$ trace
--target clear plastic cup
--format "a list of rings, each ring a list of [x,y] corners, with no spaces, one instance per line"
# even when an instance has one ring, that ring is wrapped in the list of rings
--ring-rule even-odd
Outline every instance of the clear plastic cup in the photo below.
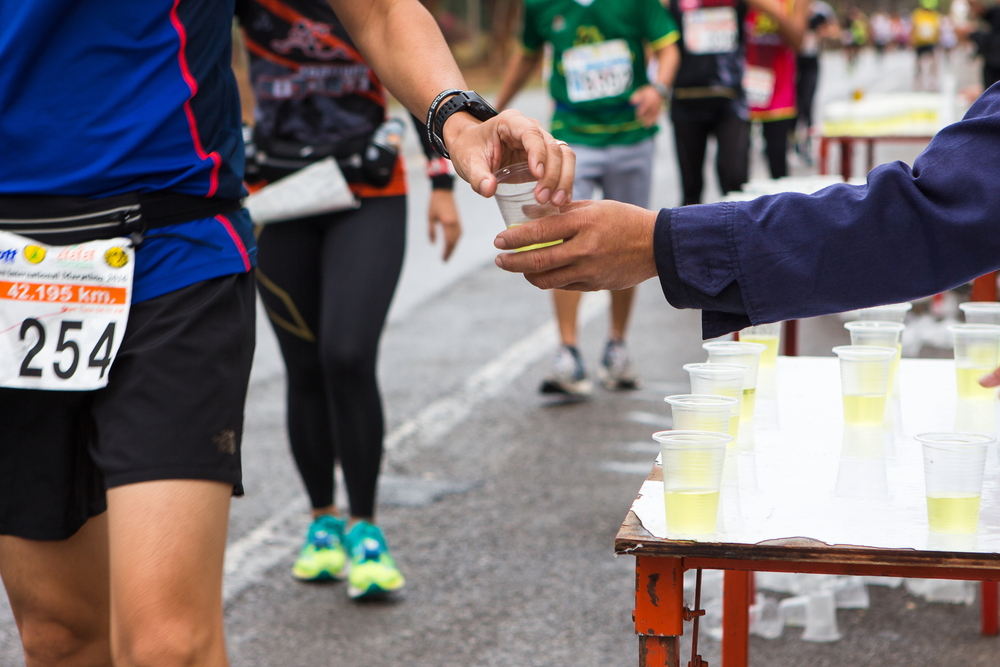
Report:
[[[995,394],[995,389],[982,387],[978,382],[979,378],[1000,366],[1000,326],[985,324],[955,324],[948,327],[954,338],[954,356],[956,364],[956,380],[959,399],[982,400],[991,400]]]
[[[690,374],[691,390],[693,394],[724,396],[737,399],[731,410],[729,433],[734,439],[732,444],[735,444],[738,434],[745,376],[750,367],[734,364],[690,363],[682,367]]]
[[[673,426],[675,430],[705,431],[721,433],[728,433],[734,440],[737,434],[733,432],[733,424],[738,428],[738,419],[731,419],[733,407],[740,401],[731,397],[702,394],[685,394],[669,396],[664,399],[671,407],[673,419]]]
[[[874,320],[883,321],[904,322],[906,314],[912,309],[912,304],[907,302],[896,304],[890,304],[863,309],[859,311],[859,320]]]
[[[966,302],[958,305],[964,314],[966,323],[976,323],[1000,325],[1000,303],[996,302]]]
[[[806,617],[805,630],[802,636],[802,641],[825,642],[831,642],[839,640],[842,636],[838,629],[837,624],[835,596],[833,590],[821,590],[809,595],[806,607]]]
[[[665,506],[667,527],[669,531],[682,534],[701,535],[715,532],[723,467],[727,444],[733,439],[728,434],[697,431],[670,430],[653,434],[653,438],[660,443]]]
[[[761,355],[760,368],[770,368],[774,366],[780,349],[781,322],[777,322],[749,327],[740,331],[739,336],[740,341],[757,343],[765,345],[766,349]]]
[[[740,421],[745,422],[752,421],[753,417],[756,398],[757,378],[761,355],[767,347],[763,344],[740,341],[715,341],[702,344],[704,348],[708,353],[710,363],[731,364],[746,366],[747,370],[744,379]]]
[[[888,392],[891,396],[898,369],[898,364],[901,357],[902,348],[901,337],[906,325],[899,322],[871,320],[848,321],[844,326],[850,332],[852,345],[887,347],[894,347],[897,351],[891,363]]]
[[[923,452],[929,528],[932,532],[961,534],[977,533],[980,502],[982,492],[985,464],[988,448],[996,440],[992,435],[969,433],[927,433],[914,436],[921,443]]]
[[[498,182],[495,198],[507,228],[519,226],[529,221],[558,213],[560,209],[550,203],[541,204],[536,201],[534,193],[537,180],[531,173],[527,163],[520,163],[498,169],[494,174]],[[563,242],[559,241],[536,244],[514,249],[518,252],[554,245]]]
[[[856,427],[880,427],[884,424],[885,408],[888,391],[891,363],[897,353],[895,347],[859,346],[851,345],[834,347],[833,352],[839,356],[840,364],[843,405],[845,425]]]

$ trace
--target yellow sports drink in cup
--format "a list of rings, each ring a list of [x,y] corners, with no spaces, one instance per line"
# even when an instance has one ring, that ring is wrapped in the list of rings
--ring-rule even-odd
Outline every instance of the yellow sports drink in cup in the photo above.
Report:
[[[857,346],[868,346],[891,347],[896,349],[896,353],[890,365],[888,395],[892,394],[902,349],[901,337],[906,325],[898,322],[871,320],[848,321],[844,326],[851,334],[851,344]]]
[[[537,180],[531,173],[527,163],[521,163],[502,168],[494,173],[498,183],[495,198],[507,229],[518,226],[528,221],[559,213],[559,208],[549,203],[541,204],[536,201],[534,193]],[[559,241],[535,244],[515,249],[516,252],[525,251],[554,245],[563,242]]]
[[[770,368],[775,366],[780,346],[781,322],[752,326],[739,332],[740,341],[764,344],[766,349],[761,353],[760,368]]]
[[[846,426],[881,427],[884,422],[885,408],[888,391],[891,362],[896,354],[896,348],[851,345],[835,347],[833,351],[840,359],[842,394],[844,418]]]
[[[733,364],[689,363],[682,368],[689,373],[692,394],[722,396],[735,399],[730,414],[728,432],[733,438],[732,445],[737,442],[743,393],[744,378],[749,368],[745,366]]]
[[[653,438],[660,443],[667,529],[671,532],[692,535],[703,535],[715,532],[716,528],[721,481],[727,443],[732,439],[728,434],[696,431],[673,430],[654,433]]]
[[[732,427],[734,421],[731,417],[732,409],[738,402],[737,398],[711,395],[686,394],[669,396],[664,399],[671,407],[673,419],[674,430],[705,431],[727,433],[735,439],[736,435]],[[738,419],[736,425],[738,429]]]
[[[916,440],[922,444],[923,453],[929,529],[935,533],[977,533],[986,456],[990,444],[996,440],[991,435],[971,433],[926,433],[916,436]]]
[[[703,348],[708,352],[710,363],[718,363],[742,365],[748,368],[744,378],[740,419],[742,424],[753,420],[756,394],[758,370],[762,353],[766,350],[766,346],[762,344],[742,341],[714,341],[703,344]]]
[[[978,382],[981,377],[995,370],[1000,364],[1000,326],[987,324],[956,324],[948,327],[953,336],[957,390],[959,399],[978,400],[992,400],[995,395],[995,389],[982,387]]]

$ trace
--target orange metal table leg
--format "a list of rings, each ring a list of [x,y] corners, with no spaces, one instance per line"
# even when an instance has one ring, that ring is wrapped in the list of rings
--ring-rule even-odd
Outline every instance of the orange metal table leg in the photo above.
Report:
[[[787,356],[797,356],[798,348],[798,320],[790,320],[785,322],[784,337],[784,349],[783,354]]]
[[[977,278],[973,283],[971,299],[974,301],[997,301],[997,272],[993,272]]]
[[[819,175],[827,175],[828,171],[828,156],[830,139],[827,137],[820,137],[819,154]]]
[[[993,636],[1000,633],[1000,625],[998,625],[998,583],[994,581],[982,581],[980,590],[981,618],[981,631],[983,635]]]
[[[850,180],[852,174],[853,162],[853,140],[849,138],[842,138],[840,142],[841,146],[841,174],[844,181],[846,182]]]
[[[722,667],[748,667],[749,636],[749,613],[751,580],[754,572],[725,570],[724,574],[723,607]]]
[[[679,638],[683,631],[683,572],[681,559],[637,556],[636,561],[636,592],[634,616],[636,633],[640,636],[640,667],[679,667]]]

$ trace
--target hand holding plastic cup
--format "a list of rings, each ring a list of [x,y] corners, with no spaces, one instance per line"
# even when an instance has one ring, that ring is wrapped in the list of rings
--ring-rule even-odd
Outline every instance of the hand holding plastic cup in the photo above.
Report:
[[[966,323],[975,323],[1000,325],[1000,303],[996,302],[966,302],[958,305],[964,314]]]
[[[906,314],[912,309],[912,304],[907,302],[896,304],[890,304],[862,309],[859,313],[859,320],[876,320],[881,321],[904,322]]]
[[[1000,364],[1000,326],[987,324],[956,324],[949,327],[954,339],[954,356],[956,364],[956,375],[958,395],[959,399],[988,400],[994,398],[995,388],[983,388],[978,381],[980,377],[995,370]]]
[[[734,426],[738,429],[738,416],[733,418],[732,413],[733,407],[740,401],[736,398],[721,396],[693,394],[667,396],[664,400],[671,406],[673,421],[674,430],[703,431],[722,433],[727,433],[735,439],[736,435]]]
[[[743,394],[744,379],[749,367],[733,364],[691,363],[682,367],[690,376],[692,394],[723,396],[737,399],[731,410],[730,419],[729,434],[734,438],[733,444],[738,437],[738,432]]]
[[[549,203],[541,204],[535,199],[534,190],[538,180],[531,174],[528,163],[517,163],[500,169],[493,174],[497,179],[497,189],[494,196],[505,224],[507,228],[517,227],[528,221],[559,213],[560,208]],[[534,244],[514,250],[518,252],[555,245],[563,241]]]
[[[758,370],[762,353],[767,348],[763,344],[739,341],[716,341],[703,344],[703,348],[708,352],[710,363],[720,363],[742,365],[748,368],[744,378],[744,382],[740,420],[742,422],[752,421],[754,413]]]
[[[652,436],[661,446],[662,469],[667,529],[672,532],[695,535],[709,534],[716,530],[719,497],[727,444],[733,439],[728,434],[695,431],[669,430],[656,433]]]
[[[922,445],[923,452],[929,528],[934,532],[960,534],[977,533],[985,464],[988,448],[995,438],[989,435],[970,433],[925,433],[915,437]]]
[[[781,328],[782,322],[778,322],[748,327],[740,332],[739,337],[740,341],[758,343],[766,346],[765,351],[761,354],[760,367],[769,368],[774,366],[779,352]]]
[[[857,346],[851,345],[834,347],[833,352],[839,356],[840,364],[843,404],[845,424],[849,426],[878,427],[883,426],[891,363],[897,352],[896,347]]]
[[[893,385],[897,372],[902,349],[901,337],[906,325],[898,322],[871,320],[848,321],[844,326],[851,334],[851,345],[856,346],[866,346],[889,347],[895,348],[897,352],[890,365],[889,386],[888,393],[892,394]]]

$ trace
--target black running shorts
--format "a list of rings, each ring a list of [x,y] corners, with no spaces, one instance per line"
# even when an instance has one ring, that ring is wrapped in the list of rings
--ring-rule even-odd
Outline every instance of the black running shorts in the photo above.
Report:
[[[0,534],[40,540],[60,540],[72,536],[88,519],[106,510],[105,489],[151,480],[188,479],[221,481],[233,485],[235,495],[243,494],[240,453],[244,405],[255,341],[255,302],[253,276],[248,273],[207,280],[132,306],[124,339],[105,388],[90,393],[0,389]]]

